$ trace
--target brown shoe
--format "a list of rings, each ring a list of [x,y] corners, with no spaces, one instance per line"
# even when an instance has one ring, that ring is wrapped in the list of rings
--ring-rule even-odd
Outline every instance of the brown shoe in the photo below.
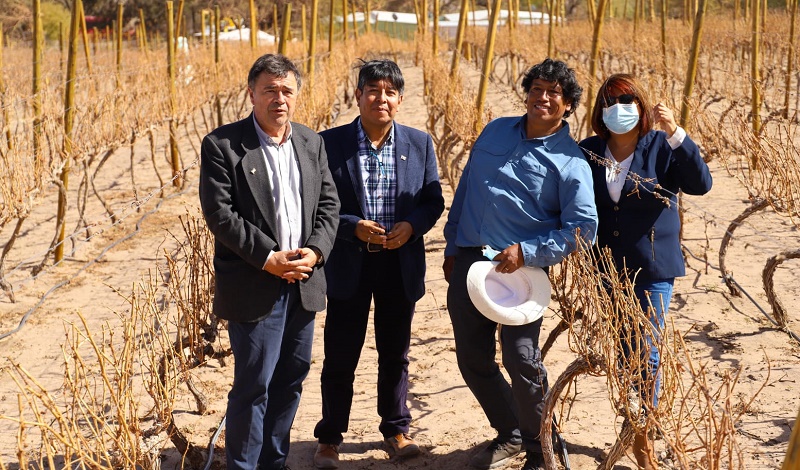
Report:
[[[313,459],[314,465],[317,469],[334,469],[338,468],[339,462],[339,456],[338,445],[319,443]]]
[[[420,453],[420,449],[417,443],[406,433],[402,433],[385,439],[386,444],[392,448],[396,456],[403,457],[407,457],[417,455]]]

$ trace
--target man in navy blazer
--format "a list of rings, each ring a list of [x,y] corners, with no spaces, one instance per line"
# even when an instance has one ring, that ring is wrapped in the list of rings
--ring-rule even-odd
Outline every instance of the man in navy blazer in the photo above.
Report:
[[[423,237],[434,225],[445,208],[431,136],[426,133],[395,123],[394,118],[403,100],[404,80],[398,65],[390,60],[374,60],[361,64],[355,95],[361,115],[351,123],[322,132],[329,158],[329,165],[341,202],[336,240],[325,266],[328,283],[328,304],[324,335],[325,357],[321,376],[322,418],[313,432],[320,442],[313,460],[316,468],[338,468],[339,447],[348,428],[355,373],[365,339],[371,301],[375,303],[374,316],[375,341],[378,354],[378,413],[381,418],[379,429],[389,447],[400,457],[419,454],[419,447],[409,435],[411,416],[406,403],[408,388],[408,353],[415,302],[424,295],[425,255]]]
[[[235,363],[233,384],[228,396],[226,435],[227,469],[283,469],[289,449],[290,432],[302,390],[302,383],[310,368],[315,313],[325,308],[325,275],[323,264],[332,247],[338,221],[338,200],[328,167],[323,141],[315,131],[291,121],[302,78],[294,64],[282,55],[267,54],[256,60],[248,74],[248,93],[253,106],[253,113],[242,120],[218,128],[204,138],[202,145],[199,195],[205,219],[214,239],[215,292],[213,310],[218,317],[228,320],[228,330]]]

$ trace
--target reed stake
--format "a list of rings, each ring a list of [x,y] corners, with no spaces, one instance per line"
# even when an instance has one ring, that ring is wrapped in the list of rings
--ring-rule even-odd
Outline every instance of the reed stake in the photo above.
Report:
[[[251,50],[256,51],[258,44],[258,37],[257,12],[257,8],[254,0],[249,0],[250,27],[250,42]]]
[[[760,8],[761,2],[758,0],[752,0],[752,23],[751,46],[751,89],[752,97],[751,101],[752,127],[753,132],[756,137],[760,134],[762,125],[760,115],[761,100],[760,87],[760,71],[759,67],[760,59],[760,47],[761,33]],[[751,157],[751,165],[752,169],[757,169],[759,156],[755,152]]]
[[[173,4],[172,0],[166,1],[167,27],[167,50],[168,72],[168,84],[170,104],[169,136],[170,148],[170,159],[172,168],[173,182],[174,187],[181,187],[180,165],[177,142],[177,132],[175,120],[176,119],[177,97],[175,81],[176,77],[175,49],[173,45],[176,41],[174,27]]]
[[[450,75],[451,81],[457,76],[460,58],[463,45],[464,36],[468,15],[469,0],[461,0],[461,4],[459,17],[459,21],[457,29],[455,48],[453,52]]]
[[[489,78],[492,68],[492,64],[494,53],[494,48],[496,37],[498,19],[499,19],[502,0],[494,0],[494,4],[492,8],[489,26],[489,30],[487,34],[486,47],[483,66],[476,104],[475,130],[478,134],[483,127],[483,118],[485,101]]]
[[[590,120],[593,112],[594,98],[594,88],[597,77],[597,65],[599,57],[599,52],[603,26],[604,22],[604,14],[598,14],[595,18],[593,33],[592,46],[589,69],[589,80],[587,92],[587,105],[586,120]],[[604,12],[607,0],[599,0],[598,12]]]
[[[706,0],[699,0],[698,7],[694,21],[692,43],[689,54],[689,58],[683,92],[680,119],[679,125],[689,132],[689,123],[691,111],[690,108],[690,100],[693,92],[694,84],[696,77],[704,19],[706,10]]]
[[[279,45],[279,54],[286,55],[289,39],[290,26],[291,14],[291,3],[286,3],[284,9],[284,13],[283,24],[281,30],[280,40]]]
[[[43,112],[41,91],[44,39],[42,17],[41,0],[33,0],[33,46],[32,69],[33,74],[32,87],[33,125],[33,147],[34,159],[38,162],[43,159],[42,150],[43,133],[42,128]]]
[[[82,0],[75,0],[72,12],[69,41],[64,106],[64,135],[62,144],[64,161],[60,174],[62,189],[59,193],[57,219],[57,237],[54,257],[57,264],[64,259],[65,222],[67,205],[66,194],[68,187],[73,148],[72,143],[72,135],[74,123],[75,87],[75,82],[77,63],[78,36],[80,13],[83,7]]]
[[[795,26],[798,2],[798,0],[791,0],[790,28],[789,43],[787,54],[786,79],[785,82],[785,95],[783,115],[784,119],[788,119],[789,115],[789,109],[791,78],[793,71],[795,40]]]
[[[315,71],[315,57],[317,36],[319,0],[312,0],[311,13],[311,22],[309,38],[309,43],[308,54],[309,58],[308,67],[308,75],[310,80],[313,80],[313,76]]]

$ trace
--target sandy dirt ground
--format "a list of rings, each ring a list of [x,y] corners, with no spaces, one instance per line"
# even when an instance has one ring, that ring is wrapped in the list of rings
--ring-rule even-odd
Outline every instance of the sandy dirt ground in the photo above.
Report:
[[[688,258],[688,275],[677,281],[670,316],[677,330],[682,331],[697,361],[716,374],[730,368],[743,368],[736,396],[744,402],[766,383],[738,427],[738,440],[749,469],[780,468],[800,402],[797,382],[800,377],[800,347],[785,333],[775,328],[758,309],[771,310],[763,293],[761,272],[768,257],[800,245],[800,236],[793,224],[771,211],[762,211],[737,230],[727,257],[728,267],[752,299],[731,296],[717,269],[720,241],[730,222],[748,206],[746,191],[716,162],[711,163],[715,186],[707,196],[687,198],[685,245],[697,258]],[[18,287],[16,304],[0,293],[0,334],[15,329],[25,314],[32,311],[23,327],[0,342],[0,415],[16,417],[18,389],[7,373],[11,361],[21,365],[56,394],[63,382],[61,345],[65,338],[65,322],[78,322],[76,312],[81,312],[94,330],[104,323],[118,324],[117,314],[130,308],[120,293],[150,274],[175,242],[171,234],[182,234],[178,217],[187,213],[197,214],[197,166],[189,170],[187,190],[166,200],[135,229],[141,216],[156,207],[158,199],[152,199],[117,226],[99,233],[59,267],[32,279],[28,269],[40,261],[50,237],[22,237],[8,266],[24,266],[8,276]],[[456,364],[453,336],[446,305],[446,285],[440,268],[443,258],[445,213],[426,239],[428,250],[427,294],[417,305],[411,348],[409,405],[413,414],[412,433],[424,449],[420,456],[406,460],[393,460],[382,443],[376,409],[376,355],[371,327],[356,378],[356,390],[349,432],[342,447],[342,469],[425,468],[451,470],[466,468],[475,448],[495,435],[460,375]],[[561,422],[573,469],[594,469],[615,440],[620,428],[602,378],[583,377],[577,382],[573,404]],[[199,417],[187,395],[179,398],[176,407],[179,423],[199,445],[205,445],[224,414],[225,399],[232,375],[231,360],[224,365],[214,360],[192,372],[210,402],[209,414]],[[318,314],[313,363],[293,430],[291,454],[288,463],[293,469],[311,469],[316,444],[312,431],[321,413],[319,378],[322,362],[322,332],[326,313]],[[427,116],[422,95],[422,70],[412,64],[403,64],[407,82],[405,99],[397,121],[423,130]],[[791,314],[800,299],[797,261],[789,261],[776,271],[776,290]],[[103,183],[111,193],[119,185],[115,201],[132,200],[132,191],[116,179],[127,178],[128,151],[120,151],[118,165],[107,165]],[[575,358],[563,334],[545,359],[552,383]],[[492,87],[487,100],[495,116],[523,113],[519,98],[508,91]],[[0,455],[6,465],[15,461],[16,423],[0,419]],[[54,226],[53,200],[44,199],[31,215],[28,231]],[[543,339],[560,319],[550,310],[545,314]],[[179,468],[176,451],[167,449],[163,468]],[[352,108],[343,111],[334,125],[348,123],[358,112]],[[198,142],[181,142],[183,153],[193,159]],[[108,244],[134,233],[103,254],[101,260],[86,267]],[[636,468],[630,458],[622,458],[614,469]],[[137,168],[150,168],[149,157],[141,156]],[[523,465],[521,456],[506,467],[517,470]],[[449,208],[452,192],[444,183]],[[664,444],[657,440],[657,450],[663,454]]]

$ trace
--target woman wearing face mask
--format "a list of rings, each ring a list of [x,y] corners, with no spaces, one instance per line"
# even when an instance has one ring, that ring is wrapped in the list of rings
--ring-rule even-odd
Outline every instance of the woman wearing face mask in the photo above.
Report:
[[[615,74],[608,78],[598,92],[592,115],[592,128],[597,135],[587,138],[580,143],[591,166],[599,221],[597,247],[610,249],[618,272],[625,271],[634,283],[634,291],[643,310],[650,319],[652,331],[643,338],[632,338],[631,344],[623,345],[623,357],[638,354],[644,366],[634,384],[645,409],[657,406],[659,387],[659,355],[656,343],[663,329],[672,294],[674,278],[686,274],[679,237],[680,225],[676,194],[680,191],[693,195],[703,195],[711,189],[712,178],[697,146],[676,123],[672,111],[661,102],[653,107],[638,82],[629,74]],[[638,467],[649,470],[657,468],[652,444],[645,431],[635,436],[633,448]]]

